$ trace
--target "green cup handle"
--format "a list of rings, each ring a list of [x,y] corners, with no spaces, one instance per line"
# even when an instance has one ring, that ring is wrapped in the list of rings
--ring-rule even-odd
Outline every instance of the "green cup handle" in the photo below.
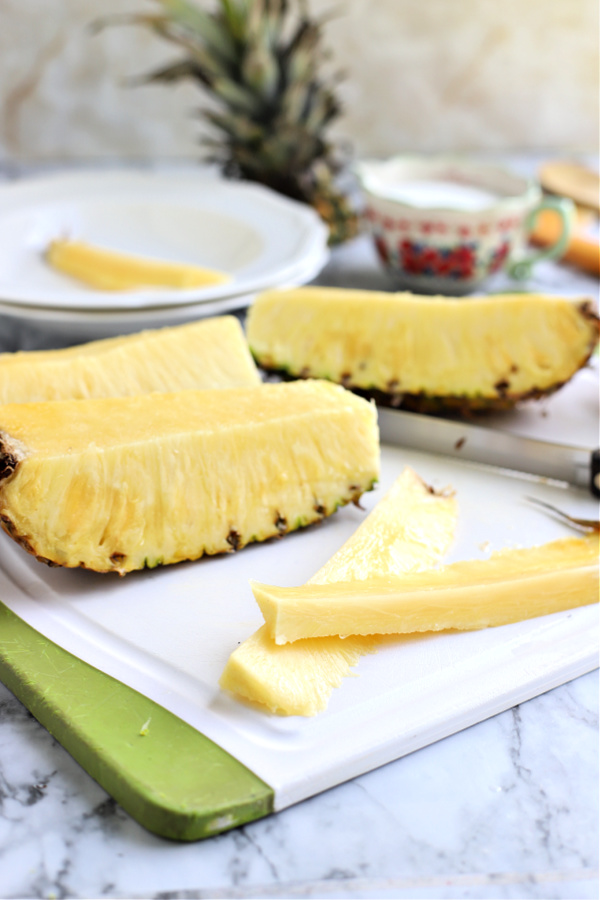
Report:
[[[541,260],[555,259],[563,255],[567,247],[571,233],[575,209],[574,204],[569,200],[565,198],[545,197],[538,206],[529,213],[525,221],[524,227],[527,234],[532,231],[538,216],[543,210],[551,209],[556,211],[560,216],[562,225],[562,231],[557,241],[548,247],[513,262],[509,264],[509,275],[518,280],[523,280],[528,278],[534,265]]]

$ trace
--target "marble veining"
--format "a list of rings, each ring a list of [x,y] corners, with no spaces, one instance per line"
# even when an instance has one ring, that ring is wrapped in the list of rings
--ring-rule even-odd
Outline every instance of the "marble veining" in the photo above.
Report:
[[[9,692],[0,685],[0,894],[3,898],[122,897],[427,897],[590,898],[597,895],[598,816],[597,716],[599,680],[594,672],[549,693],[282,812],[204,842],[183,846],[149,835],[97,786]]]

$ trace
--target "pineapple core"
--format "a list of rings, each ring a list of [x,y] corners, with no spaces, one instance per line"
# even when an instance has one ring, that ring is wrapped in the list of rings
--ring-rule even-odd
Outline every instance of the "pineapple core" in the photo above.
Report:
[[[356,583],[352,582],[285,588],[253,583],[253,592],[265,618],[270,636],[279,644],[322,635],[399,634],[450,629],[469,630],[501,625],[598,602],[598,535],[558,540],[537,547],[499,551],[486,560],[474,560],[459,562],[428,572],[415,572],[394,577],[374,578]]]
[[[160,393],[132,397],[7,405],[0,408],[0,520],[5,530],[37,557],[52,564],[120,573],[238,549],[245,545],[296,529],[333,513],[338,506],[358,499],[379,477],[379,448],[376,412],[372,405],[337,386],[316,381],[241,389]]]
[[[248,387],[259,385],[261,380],[248,348],[240,322],[234,316],[222,316],[184,325],[96,341],[59,350],[33,351],[0,354],[0,403],[20,403],[53,400],[134,395],[144,393],[193,389]]]
[[[248,342],[259,365],[268,370],[281,370],[292,376],[326,378],[354,389],[370,392],[397,405],[428,412],[450,408],[463,410],[509,407],[522,399],[538,397],[557,389],[586,363],[598,341],[598,320],[587,301],[529,294],[512,294],[464,299],[416,296],[411,294],[315,287],[267,291],[259,296],[249,313],[247,325]]]
[[[379,502],[355,533],[310,580],[308,584],[326,584],[338,581],[361,581],[377,575],[384,576],[423,570],[432,566],[447,552],[453,539],[457,517],[457,505],[453,495],[434,493],[411,468],[406,468],[383,499]],[[249,700],[262,704],[276,714],[311,716],[325,709],[333,689],[339,686],[362,655],[376,651],[380,640],[377,636],[323,637],[309,638],[281,646],[272,641],[265,624],[233,652],[228,661],[220,680],[221,687]]]
[[[98,290],[109,291],[126,291],[146,287],[188,289],[223,284],[231,281],[231,276],[222,272],[197,266],[143,258],[93,246],[84,242],[56,240],[51,242],[46,254],[46,260],[55,269]]]

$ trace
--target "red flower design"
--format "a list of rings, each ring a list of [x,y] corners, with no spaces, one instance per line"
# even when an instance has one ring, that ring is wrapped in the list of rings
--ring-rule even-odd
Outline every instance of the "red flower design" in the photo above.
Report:
[[[385,265],[389,263],[389,256],[387,246],[384,239],[379,235],[374,235],[374,242],[379,256]]]

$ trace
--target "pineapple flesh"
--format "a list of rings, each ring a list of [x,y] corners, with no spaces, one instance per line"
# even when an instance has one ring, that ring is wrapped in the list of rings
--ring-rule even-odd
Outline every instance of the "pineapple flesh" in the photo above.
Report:
[[[127,291],[147,287],[186,289],[199,288],[231,282],[231,276],[222,272],[193,265],[144,258],[121,253],[77,241],[65,240],[56,240],[51,242],[46,253],[46,260],[54,269],[95,289],[105,291]]]
[[[510,294],[465,299],[431,298],[411,294],[314,287],[268,291],[258,297],[249,314],[246,330],[250,347],[259,365],[266,370],[280,371],[289,376],[324,378],[367,393],[383,402],[422,412],[463,411],[510,408],[521,400],[548,395],[568,381],[588,360],[598,341],[599,323],[588,301],[529,294]]]
[[[446,493],[434,493],[411,468],[406,468],[383,499],[377,505],[354,534],[310,580],[308,584],[329,584],[338,581],[361,581],[376,576],[393,576],[404,572],[421,571],[433,566],[448,550],[453,539],[457,516],[457,505],[454,497]],[[242,644],[230,656],[220,680],[221,687],[241,697],[263,705],[275,714],[311,716],[325,709],[332,691],[339,686],[362,655],[376,651],[381,640],[376,636],[351,636],[344,639],[338,636],[310,638],[281,646],[275,643],[269,635],[267,625],[263,626]]]
[[[6,405],[0,408],[0,520],[5,530],[35,556],[49,564],[123,573],[134,570],[238,549],[251,542],[264,540],[315,522],[370,489],[378,478],[379,449],[376,413],[372,405],[337,386],[317,381],[255,388],[157,393],[132,397]]]
[[[0,403],[21,403],[51,400],[97,398],[179,390],[247,387],[258,386],[262,381],[251,356],[239,321],[234,316],[223,316],[190,324],[102,340],[58,350],[28,351],[0,354]]]
[[[451,629],[470,630],[502,625],[598,602],[598,535],[592,535],[581,538],[568,538],[529,548],[499,551],[488,559],[458,562],[429,572],[414,572],[404,575],[363,581],[285,588],[253,583],[253,593],[260,607],[273,640],[279,644],[304,638],[328,635],[400,634]]]

